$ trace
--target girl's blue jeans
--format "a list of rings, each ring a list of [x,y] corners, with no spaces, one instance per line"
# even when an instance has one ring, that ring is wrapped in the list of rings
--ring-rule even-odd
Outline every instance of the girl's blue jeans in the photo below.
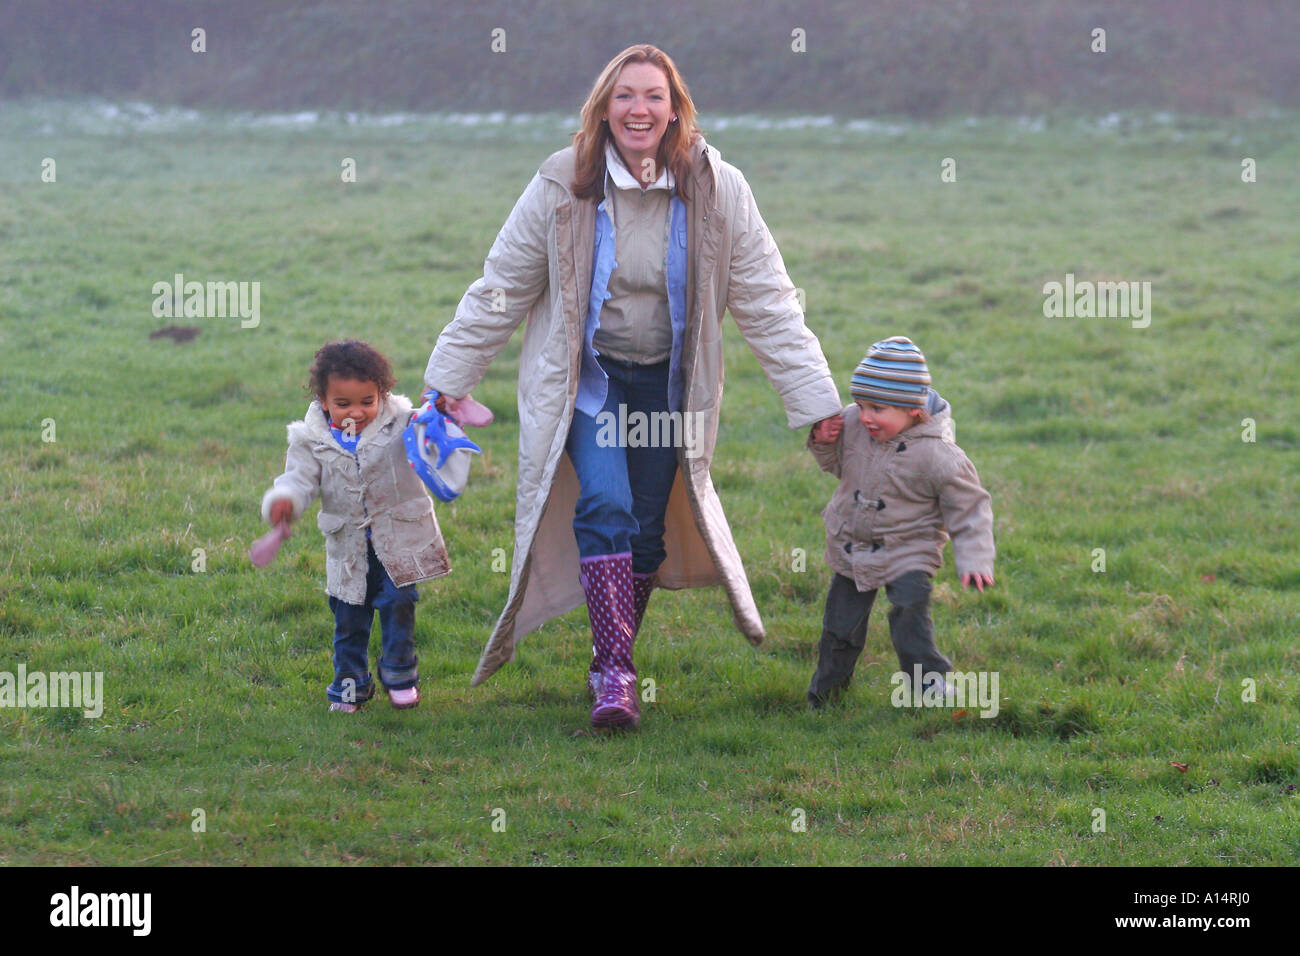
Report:
[[[389,690],[407,689],[419,683],[414,640],[415,603],[419,596],[414,585],[396,587],[367,540],[368,566],[365,605],[351,605],[330,595],[329,604],[335,616],[334,653],[333,657],[335,677],[326,692],[331,702],[362,703],[370,699],[374,691],[373,680],[368,667],[368,650],[374,614],[378,610],[381,625],[382,651],[378,666],[380,682]]]
[[[607,374],[609,388],[604,406],[595,418],[575,410],[565,447],[581,485],[573,523],[580,557],[632,553],[633,572],[646,575],[656,571],[666,556],[663,542],[666,508],[678,465],[677,448],[659,446],[652,428],[644,429],[644,440],[634,432],[635,414],[668,413],[668,361],[651,365],[638,365],[601,357],[600,364]],[[630,425],[625,429],[619,429],[620,417]]]

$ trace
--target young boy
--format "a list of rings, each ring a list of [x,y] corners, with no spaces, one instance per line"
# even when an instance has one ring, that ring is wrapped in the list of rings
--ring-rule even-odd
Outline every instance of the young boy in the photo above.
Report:
[[[817,668],[807,693],[814,709],[839,696],[849,684],[865,642],[869,614],[878,588],[884,585],[890,604],[890,634],[902,671],[911,679],[916,664],[932,683],[953,668],[935,644],[929,606],[933,573],[941,566],[942,549],[950,534],[961,584],[982,590],[993,584],[994,549],[990,495],[982,488],[974,466],[954,441],[949,406],[931,387],[925,357],[907,337],[897,336],[875,343],[855,371],[849,388],[856,404],[846,407],[842,417],[815,425],[807,444],[822,469],[840,478],[840,484],[823,514],[827,530],[827,561],[834,573],[826,602]]]

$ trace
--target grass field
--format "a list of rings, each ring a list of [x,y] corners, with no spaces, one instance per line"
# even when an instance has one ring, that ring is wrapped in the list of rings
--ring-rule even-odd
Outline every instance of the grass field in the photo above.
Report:
[[[474,393],[497,411],[468,495],[437,510],[456,571],[423,589],[417,624],[424,703],[403,714],[378,701],[352,718],[325,712],[332,622],[322,592],[325,548],[310,519],[268,570],[248,564],[260,495],[283,464],[284,424],[304,412],[302,385],[313,350],[332,336],[362,336],[394,358],[400,391],[415,396],[430,349],[532,171],[567,140],[563,121],[357,123],[191,115],[126,117],[89,104],[0,104],[0,522],[0,671],[103,671],[105,712],[0,706],[0,864],[572,864],[1293,864],[1300,860],[1299,403],[1300,117],[1218,120],[1154,115],[860,127],[702,121],[711,141],[748,176],[841,387],[870,342],[897,333],[917,340],[995,504],[998,585],[985,596],[958,592],[950,561],[938,580],[934,610],[940,645],[962,670],[998,671],[1002,701],[996,718],[890,707],[892,652],[879,608],[855,686],[841,707],[813,715],[804,706],[827,582],[819,511],[832,494],[733,324],[727,323],[728,385],[714,476],[770,635],[758,650],[738,636],[720,589],[654,595],[638,647],[639,667],[658,687],[640,732],[606,738],[586,732],[587,626],[581,609],[525,639],[517,662],[477,689],[467,682],[507,590],[492,549],[512,547],[518,339]],[[179,272],[189,279],[261,282],[261,320],[154,318],[151,287]],[[1150,327],[1121,318],[1045,318],[1042,285],[1075,277],[1152,283]],[[167,324],[201,327],[188,344],[148,335]],[[357,183],[339,181],[343,158],[356,159]],[[956,182],[940,181],[943,158],[956,159]],[[1241,181],[1244,157],[1257,161],[1257,182]],[[56,160],[56,182],[40,181],[44,158]]]

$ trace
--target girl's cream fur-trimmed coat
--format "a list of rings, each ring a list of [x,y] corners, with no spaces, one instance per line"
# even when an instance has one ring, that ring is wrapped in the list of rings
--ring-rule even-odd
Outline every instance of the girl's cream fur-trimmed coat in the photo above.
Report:
[[[597,202],[573,197],[574,151],[571,146],[552,155],[531,180],[491,247],[482,275],[463,296],[452,322],[440,334],[425,373],[426,384],[449,396],[464,396],[481,381],[490,363],[521,323],[525,325],[518,377],[520,428],[514,549],[509,594],[471,682],[479,685],[514,656],[517,641],[546,621],[585,603],[572,524],[579,485],[564,448],[575,406],[592,274]],[[692,146],[688,207],[686,325],[681,364],[684,380],[683,413],[702,423],[698,453],[687,456],[679,449],[679,469],[666,511],[666,559],[658,573],[658,587],[673,589],[723,585],[738,629],[754,645],[764,640],[764,629],[741,559],[710,474],[723,390],[722,317],[728,310],[782,401],[790,428],[802,428],[839,413],[842,406],[819,343],[806,324],[795,288],[743,175],[700,137]]]
[[[272,502],[282,498],[292,502],[292,521],[299,520],[319,493],[322,500],[317,524],[326,541],[327,593],[349,604],[365,604],[367,569],[366,531],[369,527],[375,553],[398,588],[446,575],[452,570],[429,495],[407,460],[402,434],[413,413],[409,398],[390,393],[376,418],[360,432],[355,458],[335,441],[320,402],[312,401],[303,420],[288,425],[289,444],[284,472],[262,498],[262,518],[269,523]]]

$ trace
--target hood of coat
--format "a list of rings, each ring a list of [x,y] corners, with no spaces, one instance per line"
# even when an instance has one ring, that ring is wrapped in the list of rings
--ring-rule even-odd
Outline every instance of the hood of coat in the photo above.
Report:
[[[942,412],[950,415],[950,406],[948,402],[940,396],[933,387],[929,387],[928,389],[926,410],[932,418]]]
[[[359,448],[363,444],[373,444],[376,440],[388,441],[405,427],[413,408],[411,401],[404,395],[390,393],[385,399],[379,412],[371,423],[359,433]],[[289,441],[305,441],[338,447],[333,438],[327,415],[319,401],[314,399],[309,405],[303,420],[292,423],[288,426]]]
[[[689,194],[693,200],[698,196],[706,197],[710,207],[716,202],[717,180],[717,165],[721,160],[720,150],[708,145],[701,134],[691,146],[692,172],[692,181],[689,187]],[[542,178],[554,181],[571,194],[576,164],[576,154],[573,146],[569,146],[551,155],[540,167],[539,174]]]

